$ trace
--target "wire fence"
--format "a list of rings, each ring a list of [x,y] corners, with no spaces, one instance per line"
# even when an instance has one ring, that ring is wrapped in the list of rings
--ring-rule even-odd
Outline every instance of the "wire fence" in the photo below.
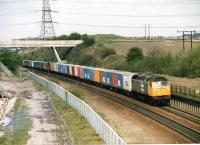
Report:
[[[55,83],[52,82],[33,73],[29,71],[27,72],[23,72],[23,74],[27,76],[29,78],[35,81],[44,87],[44,88],[49,90],[56,94],[57,96],[61,97],[63,101],[65,101],[71,106],[75,109],[83,116],[87,119],[90,124],[96,131],[105,142],[107,144],[116,144],[120,145],[121,144],[126,145],[126,142],[109,126],[93,109],[86,103],[63,88]]]
[[[172,93],[175,94],[180,94],[192,96],[196,97],[200,97],[200,89],[192,88],[190,88],[185,86],[171,85]]]

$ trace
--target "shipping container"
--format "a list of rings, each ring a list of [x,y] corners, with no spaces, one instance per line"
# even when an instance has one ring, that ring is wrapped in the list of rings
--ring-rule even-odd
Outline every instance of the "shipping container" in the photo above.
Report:
[[[78,77],[81,78],[81,66],[78,66],[78,71],[77,69],[78,73]]]
[[[90,68],[92,67],[88,68],[88,70],[89,78],[87,78],[91,81],[94,81],[94,68]]]
[[[66,64],[58,64],[58,72],[65,74],[67,73],[67,71]]]
[[[83,70],[84,75],[84,79],[93,81],[94,79],[94,69],[91,67],[84,67]]]
[[[69,64],[69,72],[71,73],[69,73],[72,77],[72,66],[73,65]]]
[[[113,86],[117,88],[118,88],[118,74],[117,73],[113,73],[113,80],[112,78],[113,82]]]
[[[54,63],[54,71],[57,72],[58,72],[58,67],[57,63]]]
[[[111,86],[113,85],[113,80],[112,75],[113,75],[111,71],[107,70],[103,70],[102,79],[103,84],[105,84]]]
[[[75,65],[74,68],[76,78],[77,76],[78,78],[78,65]]]
[[[123,89],[123,75],[122,74],[118,74],[118,88]]]
[[[75,76],[75,67],[76,66],[72,65],[72,76]]]
[[[44,62],[44,70],[49,71],[50,69],[50,63],[48,62]]]
[[[94,81],[100,83],[100,70],[96,69],[94,69]]]
[[[84,79],[84,66],[81,66],[80,69],[80,78]]]
[[[70,75],[70,68],[68,63],[67,66],[67,74]]]
[[[125,72],[121,75],[123,75],[123,89],[126,90],[131,91],[132,89],[132,75],[133,77],[134,73]]]
[[[88,71],[87,67],[84,67],[83,70],[83,78],[87,80],[89,78]]]
[[[54,63],[50,62],[50,70],[53,71],[54,71]]]

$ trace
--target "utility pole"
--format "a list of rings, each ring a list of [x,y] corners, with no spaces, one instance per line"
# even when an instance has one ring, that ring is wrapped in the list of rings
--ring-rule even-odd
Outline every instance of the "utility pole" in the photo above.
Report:
[[[40,38],[44,39],[49,38],[51,38],[55,36],[55,33],[53,23],[51,14],[52,10],[51,11],[49,0],[42,0],[42,16],[41,27]]]
[[[183,45],[183,51],[185,51],[184,38],[184,36],[186,31],[181,31],[177,30],[177,33],[182,33]]]
[[[148,24],[148,38],[149,40],[151,36],[150,35],[150,24]]]
[[[196,31],[179,31],[177,30],[178,33],[183,33],[183,37],[182,35],[183,39],[183,51],[185,51],[185,47],[184,42],[185,40],[184,39],[185,33],[189,33],[188,32],[191,34],[191,51],[192,49],[192,44],[193,32],[197,32]]]
[[[146,38],[146,25],[148,24],[145,24],[145,40]]]
[[[191,36],[191,49],[192,51],[192,47],[193,45],[192,46],[193,38],[193,32],[197,32],[195,31],[187,31],[185,32],[189,32]]]

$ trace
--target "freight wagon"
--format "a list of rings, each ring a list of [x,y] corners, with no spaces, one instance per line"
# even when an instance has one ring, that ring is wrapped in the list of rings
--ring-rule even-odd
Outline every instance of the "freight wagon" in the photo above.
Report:
[[[54,72],[64,76],[69,77],[89,83],[95,85],[121,92],[139,99],[149,103],[156,104],[164,104],[169,103],[170,99],[170,81],[160,75],[154,74],[133,73],[131,72],[113,70],[98,68],[70,64],[58,63],[39,61],[24,60],[22,64],[26,67],[30,67],[41,70]]]

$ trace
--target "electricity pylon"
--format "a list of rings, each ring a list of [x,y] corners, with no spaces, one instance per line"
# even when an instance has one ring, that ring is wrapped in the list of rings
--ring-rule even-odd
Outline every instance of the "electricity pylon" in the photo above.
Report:
[[[51,38],[55,36],[55,33],[53,23],[51,14],[52,10],[51,11],[49,0],[42,0],[42,16],[41,27],[40,38],[44,39],[49,38]]]

